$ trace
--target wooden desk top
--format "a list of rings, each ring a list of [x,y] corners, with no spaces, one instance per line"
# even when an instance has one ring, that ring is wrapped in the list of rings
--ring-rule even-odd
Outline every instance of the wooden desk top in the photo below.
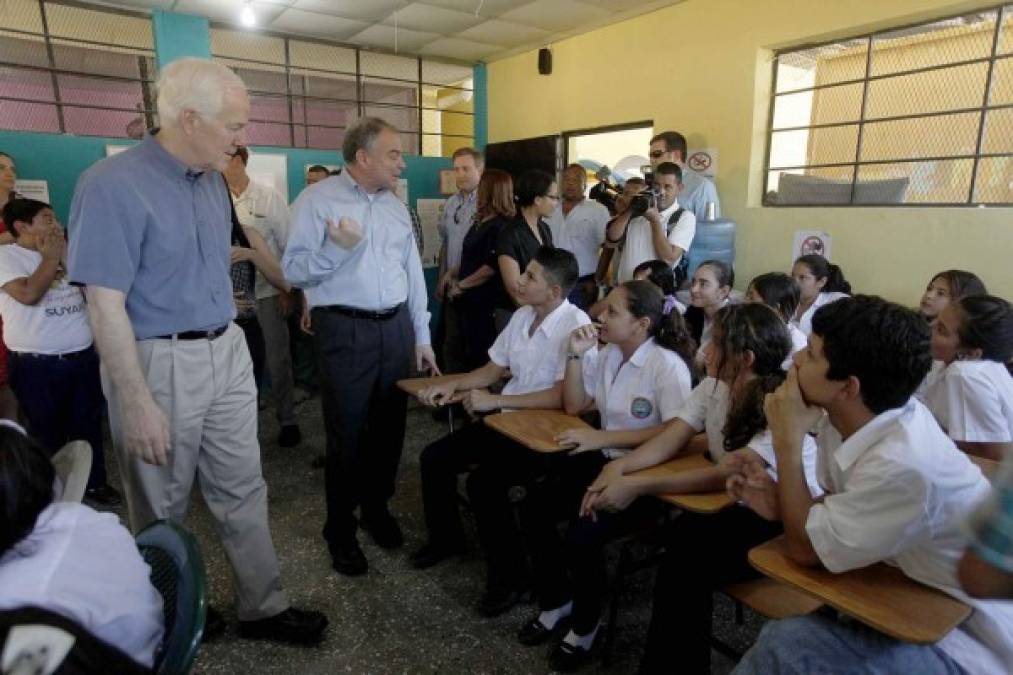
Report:
[[[511,412],[498,413],[484,417],[484,423],[496,431],[534,451],[546,453],[554,453],[569,449],[559,446],[554,439],[557,434],[570,429],[591,429],[589,425],[581,419],[559,410],[520,410]]]
[[[420,391],[430,386],[446,382],[463,377],[463,373],[447,375],[428,377],[408,378],[397,381],[397,387],[411,396],[417,396]]]
[[[734,499],[724,491],[708,493],[656,495],[661,500],[689,511],[706,514],[718,512],[734,504]],[[665,463],[636,472],[630,475],[657,477],[681,473],[692,470],[708,468],[714,466],[708,459],[698,452],[678,457]]]
[[[787,556],[786,543],[783,535],[752,549],[748,555],[750,563],[764,574],[801,590],[842,612],[893,638],[919,644],[934,644],[971,614],[971,608],[945,593],[912,580],[897,568],[881,563],[836,575],[824,569],[804,567],[795,563]]]

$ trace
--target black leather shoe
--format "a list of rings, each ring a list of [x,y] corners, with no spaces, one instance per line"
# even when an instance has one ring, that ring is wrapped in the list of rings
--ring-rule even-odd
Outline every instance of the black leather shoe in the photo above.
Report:
[[[297,424],[289,424],[281,427],[278,438],[278,446],[285,448],[291,448],[297,446],[302,440],[301,430]]]
[[[219,638],[225,633],[226,627],[226,622],[221,612],[209,605],[207,609],[205,625],[202,637],[202,642],[211,642]]]
[[[515,605],[528,599],[529,595],[526,590],[501,587],[494,587],[487,590],[476,606],[478,613],[489,618],[498,616],[509,610]]]
[[[276,615],[265,619],[250,621],[240,621],[240,636],[249,639],[266,639],[298,645],[316,645],[322,640],[324,631],[329,622],[326,616],[322,612],[302,610],[291,607]]]
[[[331,547],[332,561],[332,567],[338,572],[347,576],[356,576],[364,574],[368,571],[368,563],[358,543],[354,541],[350,544],[343,547]]]
[[[360,522],[362,529],[366,530],[378,546],[385,549],[392,549],[400,547],[404,541],[402,532],[397,522],[387,509],[383,508],[363,514]]]
[[[577,670],[591,661],[594,648],[593,644],[591,650],[586,650],[580,647],[571,645],[561,640],[550,654],[549,659],[551,669],[558,672],[569,672]]]
[[[557,621],[553,628],[548,628],[541,623],[537,616],[523,626],[518,633],[518,640],[522,645],[529,646],[535,646],[543,644],[549,640],[552,636],[559,634],[568,629],[570,624],[569,617],[565,617]]]
[[[122,498],[119,492],[109,484],[105,484],[98,487],[92,488],[88,488],[85,493],[85,500],[101,506],[110,507],[117,506],[122,503]]]
[[[412,555],[412,566],[416,569],[426,569],[435,565],[448,558],[459,555],[465,551],[465,547],[463,543],[459,543],[454,545],[444,545],[428,542]]]

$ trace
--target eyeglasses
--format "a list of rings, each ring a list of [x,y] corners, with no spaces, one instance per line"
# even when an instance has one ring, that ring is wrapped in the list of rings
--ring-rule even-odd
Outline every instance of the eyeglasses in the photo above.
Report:
[[[663,156],[668,153],[665,151],[656,150],[649,152],[649,157],[653,159],[657,159]]]
[[[459,218],[460,212],[464,205],[462,202],[456,208],[454,213],[453,218],[455,224],[459,224]]]

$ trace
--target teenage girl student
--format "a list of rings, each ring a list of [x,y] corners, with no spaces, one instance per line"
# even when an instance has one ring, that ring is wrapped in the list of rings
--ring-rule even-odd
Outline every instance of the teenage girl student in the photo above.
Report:
[[[608,463],[586,491],[580,514],[608,522],[609,512],[624,510],[643,496],[718,491],[750,461],[775,474],[775,458],[763,411],[764,396],[772,391],[786,378],[781,366],[791,347],[784,321],[770,308],[757,303],[724,307],[715,316],[711,338],[705,347],[707,374],[665,430],[635,450]],[[675,658],[684,672],[708,672],[712,590],[755,575],[747,560],[748,549],[777,535],[781,529],[744,507],[735,507],[705,517],[683,512],[676,521],[667,546],[667,559],[658,579],[646,666],[649,671],[664,662],[663,672],[670,672]],[[712,467],[659,478],[640,476],[635,473],[674,458],[700,431],[706,434]],[[574,666],[586,661],[597,627],[597,616],[581,616],[575,606],[572,629],[557,648],[553,667]],[[803,447],[810,490],[819,495],[815,477],[815,444],[807,436]],[[593,528],[592,520],[581,519],[579,525]],[[580,559],[579,553],[568,553],[569,560]],[[693,570],[687,574],[679,570],[688,564]]]
[[[934,322],[931,343],[932,356],[942,367],[933,369],[919,395],[942,427],[961,449],[969,453],[1000,461],[1013,439],[1013,378],[1011,374],[1013,354],[1013,310],[1009,302],[994,296],[979,295],[964,297],[953,301],[943,308]]]
[[[658,435],[681,409],[691,392],[691,364],[695,347],[680,315],[676,311],[665,312],[665,297],[651,282],[632,280],[610,291],[598,324],[576,328],[568,339],[566,368],[563,384],[563,402],[567,413],[576,414],[596,407],[602,418],[602,430],[582,429],[567,430],[556,438],[561,445],[573,445],[572,454],[555,467],[548,480],[527,487],[527,496],[519,505],[521,528],[531,558],[535,592],[542,612],[522,628],[517,637],[523,645],[539,645],[550,638],[560,621],[572,613],[574,632],[568,647],[560,647],[552,656],[552,667],[565,670],[570,658],[566,650],[593,639],[607,582],[603,546],[616,531],[620,519],[603,519],[598,523],[578,522],[570,529],[570,543],[565,547],[556,527],[557,520],[575,516],[586,488],[608,462]],[[644,509],[632,510],[641,516],[661,513],[661,503],[645,500]],[[602,339],[607,345],[597,352],[592,348]]]
[[[690,291],[691,306],[687,309],[684,316],[691,335],[698,344],[697,363],[702,366],[704,358],[703,349],[710,336],[713,319],[718,310],[727,305],[734,281],[734,272],[731,266],[719,260],[706,260],[699,265],[693,275]]]
[[[851,286],[838,266],[830,263],[822,256],[815,254],[800,256],[795,262],[792,269],[792,275],[800,287],[800,301],[792,321],[807,337],[810,333],[813,314],[821,306],[847,296],[851,294]]]
[[[800,301],[800,290],[797,282],[790,275],[776,272],[770,272],[756,277],[750,282],[746,295],[746,302],[764,304],[774,309],[787,325],[792,345],[790,354],[782,366],[786,371],[791,367],[793,354],[807,347],[807,336],[795,325],[791,322]]]
[[[664,296],[666,314],[672,309],[677,310],[680,315],[684,315],[687,309],[676,297],[676,283],[674,271],[670,265],[664,261],[656,259],[640,263],[634,270],[634,280],[647,280],[651,282],[661,290]]]
[[[919,312],[923,318],[930,322],[936,318],[945,306],[955,299],[970,295],[987,295],[986,287],[979,277],[972,272],[961,270],[951,269],[938,273],[932,278],[927,286],[920,303]]]

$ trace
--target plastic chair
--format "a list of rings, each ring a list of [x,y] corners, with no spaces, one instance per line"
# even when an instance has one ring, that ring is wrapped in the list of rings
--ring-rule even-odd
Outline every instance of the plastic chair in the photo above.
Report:
[[[85,494],[93,460],[92,448],[88,442],[81,440],[76,440],[68,443],[51,457],[51,461],[62,486],[62,493],[58,496],[58,501],[80,503]]]
[[[159,675],[184,675],[190,671],[196,658],[205,626],[207,613],[206,571],[199,547],[192,534],[176,523],[159,519],[136,535],[136,542],[142,555],[151,568],[151,582],[162,596],[165,630],[162,644],[156,654],[153,671]]]

